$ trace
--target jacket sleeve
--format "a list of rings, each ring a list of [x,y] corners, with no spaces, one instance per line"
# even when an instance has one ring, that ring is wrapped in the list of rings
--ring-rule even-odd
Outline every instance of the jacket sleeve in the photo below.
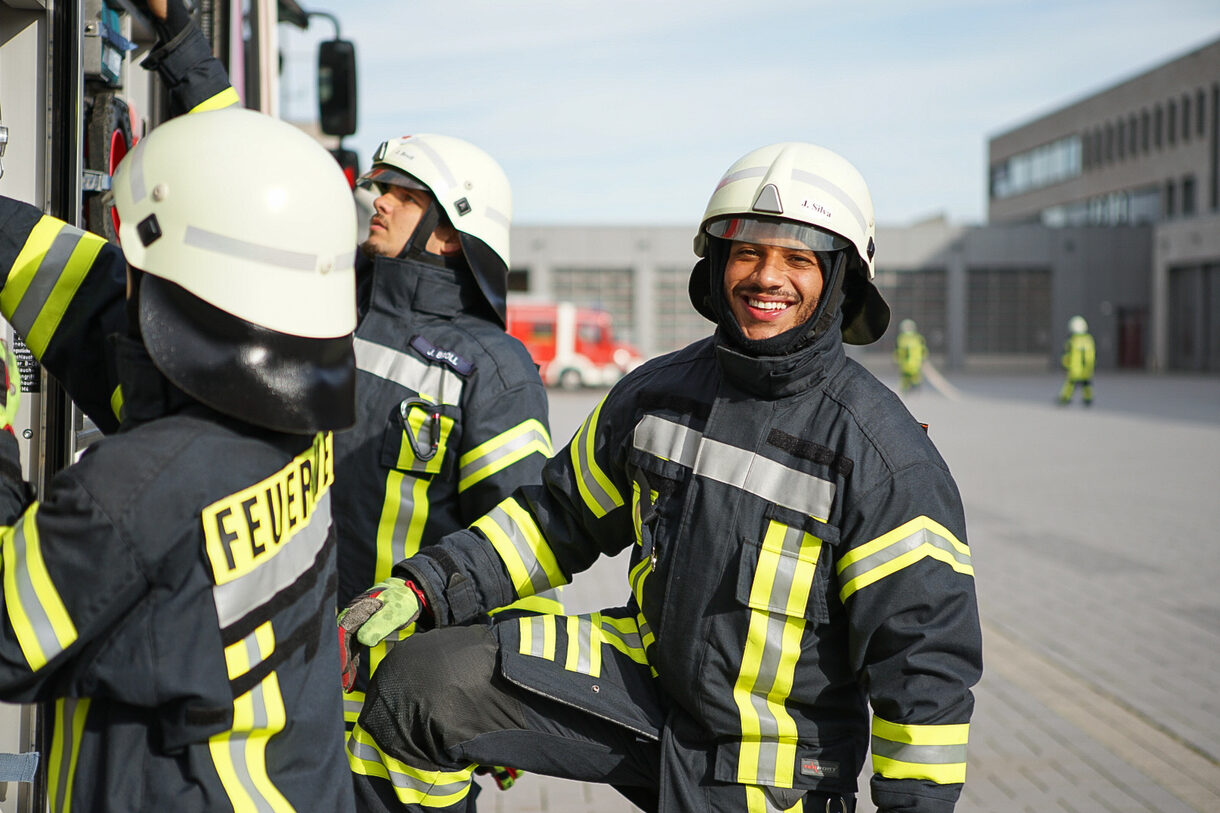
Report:
[[[615,406],[624,402],[622,382],[589,415],[568,445],[544,465],[541,484],[521,487],[462,531],[456,532],[396,566],[396,574],[413,579],[423,588],[436,622],[441,626],[467,622],[481,613],[570,582],[572,574],[586,569],[602,554],[613,555],[635,540],[631,514],[631,483],[627,476],[622,443],[630,411],[620,412]]]
[[[16,517],[8,516],[0,532],[0,604],[0,699],[27,703],[82,690],[78,681],[88,667],[79,656],[107,633],[148,587],[134,554],[70,469],[57,476],[48,487],[45,501],[29,503]],[[156,664],[132,663],[132,675],[152,674]],[[6,496],[16,487],[7,469],[0,473]]]
[[[118,247],[25,204],[0,196],[0,311],[22,338],[36,359],[63,385],[75,402],[104,433],[117,429],[121,399],[114,363],[106,349],[106,337],[123,329],[125,321],[126,264]]]
[[[492,509],[519,487],[540,483],[543,466],[554,453],[548,425],[548,405],[545,391],[535,375],[535,380],[523,382],[507,391],[498,387],[492,392],[476,392],[464,414],[464,429],[459,453],[458,494],[464,524],[468,524]]]
[[[849,646],[852,665],[868,694],[872,708],[873,799],[880,813],[951,813],[965,778],[968,729],[974,703],[970,689],[981,676],[981,640],[970,551],[966,543],[964,516],[956,486],[945,467],[924,461],[893,473],[860,499],[844,516],[844,543],[836,561],[839,594],[849,617]]]

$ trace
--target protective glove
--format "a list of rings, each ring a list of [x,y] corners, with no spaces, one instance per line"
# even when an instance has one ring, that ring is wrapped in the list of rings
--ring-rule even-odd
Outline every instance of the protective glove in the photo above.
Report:
[[[422,591],[412,582],[396,577],[389,577],[355,598],[337,615],[344,692],[350,692],[355,684],[359,655],[356,645],[372,646],[416,621],[427,607]]]
[[[19,387],[20,375],[16,356],[6,341],[0,339],[0,353],[3,357],[4,367],[4,389],[0,397],[0,430],[8,431],[12,435],[19,402]]]

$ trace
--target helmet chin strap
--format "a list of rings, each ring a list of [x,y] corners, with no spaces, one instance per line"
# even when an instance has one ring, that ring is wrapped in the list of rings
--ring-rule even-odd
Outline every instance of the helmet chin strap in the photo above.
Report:
[[[428,252],[426,247],[429,239],[441,221],[441,214],[435,201],[429,201],[428,207],[422,215],[410,238],[406,242],[397,258],[413,260],[441,267],[446,266],[445,258],[440,255]]]

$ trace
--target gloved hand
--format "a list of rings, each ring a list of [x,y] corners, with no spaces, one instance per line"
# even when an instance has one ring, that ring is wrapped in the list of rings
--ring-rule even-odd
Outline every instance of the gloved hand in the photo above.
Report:
[[[6,341],[0,338],[0,353],[3,357],[4,367],[4,389],[0,397],[0,429],[12,433],[20,397],[19,387],[20,375],[16,356]]]
[[[359,655],[355,645],[373,646],[397,631],[416,621],[427,607],[422,591],[412,582],[396,577],[389,577],[354,599],[337,616],[341,656],[343,691],[350,692],[355,684]]]

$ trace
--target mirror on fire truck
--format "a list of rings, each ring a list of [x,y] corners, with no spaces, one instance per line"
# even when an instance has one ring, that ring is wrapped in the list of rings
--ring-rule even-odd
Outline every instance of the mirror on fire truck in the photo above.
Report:
[[[345,136],[354,134],[356,130],[357,94],[355,48],[353,42],[336,38],[319,42],[317,79],[320,129],[328,135]]]

